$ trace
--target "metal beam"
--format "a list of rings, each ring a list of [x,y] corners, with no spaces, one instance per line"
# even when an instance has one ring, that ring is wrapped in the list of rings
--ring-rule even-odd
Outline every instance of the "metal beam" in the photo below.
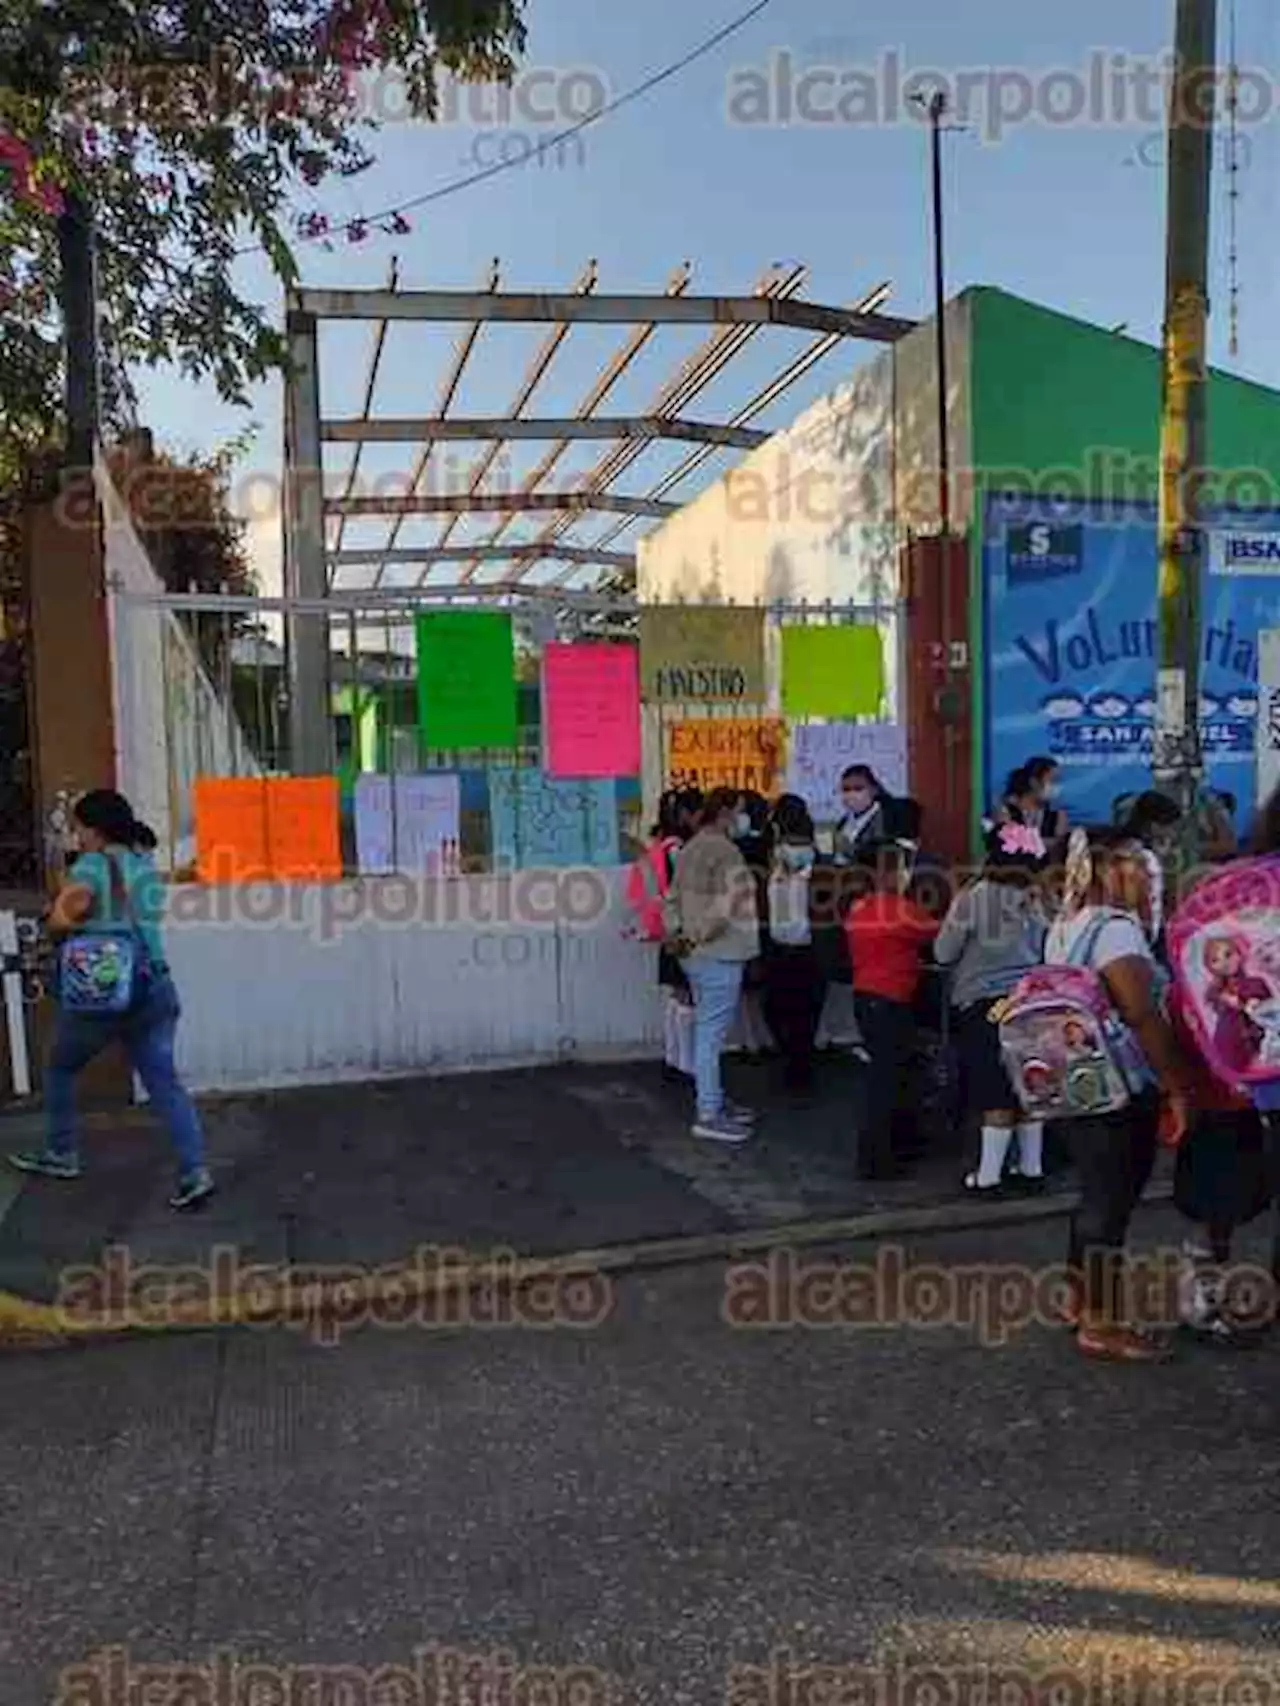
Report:
[[[320,319],[395,319],[452,322],[460,321],[579,324],[628,324],[647,321],[658,324],[779,326],[882,343],[894,343],[915,329],[916,321],[797,301],[763,297],[698,297],[496,293],[354,291],[306,289],[293,293],[296,306]]]
[[[554,325],[542,341],[534,355],[507,413],[511,420],[520,417],[554,361],[571,328],[567,320]],[[501,453],[501,445],[495,441],[477,460],[472,467],[468,487],[469,493],[474,495],[480,492],[491,469]],[[594,292],[598,278],[598,263],[592,258],[573,283],[571,301],[584,299]],[[457,517],[445,522],[436,542],[440,548],[447,546],[457,526]]]
[[[473,492],[433,495],[337,497],[324,501],[325,513],[350,516],[399,517],[438,515],[456,517],[474,513],[501,513],[531,511],[573,513],[594,510],[663,520],[680,506],[608,492],[575,491],[562,493]],[[478,544],[468,554],[480,549]]]
[[[371,411],[389,324],[383,319],[376,326],[367,373],[361,413],[361,418],[367,422]],[[363,441],[357,440],[345,485],[345,496],[354,493],[363,451]],[[398,261],[393,257],[390,266],[387,288],[393,292],[398,288]],[[341,548],[345,527],[345,517],[339,520],[333,545],[336,550]],[[321,425],[321,439],[325,438],[323,421]]]
[[[455,347],[452,361],[439,391],[436,409],[437,417],[447,416],[467,365],[482,330],[482,322],[476,319],[460,337]],[[410,493],[418,491],[427,473],[434,449],[434,442],[427,442],[419,453],[410,484]],[[496,292],[500,276],[499,263],[495,257],[489,269],[485,294]],[[399,518],[390,529],[386,543],[388,549],[394,548],[402,523]],[[380,583],[381,573],[375,579],[375,586]]]
[[[596,377],[578,404],[576,414],[580,422],[591,419],[620,382],[658,330],[654,323],[648,322],[634,327]],[[522,491],[536,491],[562,459],[573,441],[562,437],[553,444],[520,484]],[[682,296],[687,292],[692,272],[691,263],[685,259],[668,277],[664,290],[666,297]],[[487,545],[499,542],[514,518],[509,515],[500,519],[480,543]],[[464,570],[461,579],[465,583],[474,577],[478,561]]]
[[[327,443],[415,443],[439,441],[533,441],[562,438],[566,440],[673,440],[751,450],[766,440],[768,434],[714,423],[649,416],[624,417],[515,419],[504,417],[343,418],[322,423],[322,437]]]
[[[802,378],[809,370],[838,346],[842,340],[831,334],[817,340],[783,369],[768,385],[732,416],[730,424],[737,429],[755,418]],[[660,499],[686,480],[715,453],[711,448],[702,448],[680,463],[646,494],[649,498]],[[885,281],[854,306],[868,312],[888,298],[892,287]],[[606,531],[595,543],[599,548],[607,548],[633,523],[625,519]],[[563,570],[551,584],[564,585],[566,574]],[[563,554],[563,547],[557,547],[557,555]]]
[[[718,328],[689,356],[671,381],[665,384],[648,412],[662,414],[679,412],[711,384],[714,379],[762,330],[758,325],[735,325]],[[642,455],[645,446],[625,443],[614,447],[589,471],[585,483],[589,490],[605,490]],[[791,267],[771,269],[755,287],[755,294],[770,301],[791,299],[803,286],[808,276],[808,268],[794,263]],[[547,556],[554,555],[552,548],[575,527],[574,516],[561,516],[542,529],[537,538],[548,547]]]
[[[294,311],[287,316],[286,332],[289,360],[286,382],[285,582],[287,592],[299,599],[322,598],[327,588],[325,551],[318,332],[315,317]],[[288,623],[290,766],[296,775],[329,774],[332,769],[328,674],[329,668],[327,623],[311,615],[293,615]]]
[[[400,548],[390,553],[380,548],[352,549],[330,552],[328,560],[333,568],[379,564],[430,565],[442,562],[497,561],[536,558],[546,555],[544,546],[512,543],[504,545],[479,545],[447,547]],[[625,570],[635,567],[635,555],[628,552],[602,551],[590,546],[564,546],[556,550],[555,557],[580,566],[599,566]]]

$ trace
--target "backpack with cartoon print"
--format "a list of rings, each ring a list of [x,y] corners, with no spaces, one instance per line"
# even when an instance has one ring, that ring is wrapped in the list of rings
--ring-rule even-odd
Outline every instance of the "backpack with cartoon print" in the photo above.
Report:
[[[1167,948],[1181,1016],[1213,1077],[1237,1093],[1280,1079],[1280,858],[1268,856],[1230,863],[1201,884],[1181,903],[1166,929]]]

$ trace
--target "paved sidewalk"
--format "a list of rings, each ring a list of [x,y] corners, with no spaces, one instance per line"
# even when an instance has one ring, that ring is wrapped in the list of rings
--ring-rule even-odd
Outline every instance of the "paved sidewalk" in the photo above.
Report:
[[[221,1191],[198,1215],[176,1216],[165,1206],[173,1178],[167,1145],[144,1113],[94,1119],[85,1137],[86,1176],[75,1185],[0,1176],[0,1289],[36,1301],[53,1301],[63,1269],[94,1262],[109,1244],[128,1245],[133,1262],[198,1263],[217,1245],[235,1245],[243,1262],[379,1265],[405,1259],[420,1245],[446,1245],[484,1256],[503,1249],[538,1256],[660,1239],[685,1238],[955,1199],[962,1166],[957,1135],[904,1180],[869,1186],[855,1176],[856,1069],[846,1057],[824,1059],[816,1102],[798,1110],[774,1090],[770,1064],[733,1061],[730,1091],[764,1111],[758,1136],[742,1149],[722,1149],[690,1136],[688,1096],[664,1084],[655,1065],[568,1068],[330,1087],[212,1102],[206,1109],[211,1158]],[[27,1118],[0,1128],[0,1149],[32,1143],[36,1121]]]

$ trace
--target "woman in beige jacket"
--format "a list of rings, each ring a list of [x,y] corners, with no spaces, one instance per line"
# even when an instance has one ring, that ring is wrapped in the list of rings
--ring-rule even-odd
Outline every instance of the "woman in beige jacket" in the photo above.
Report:
[[[711,793],[705,803],[700,829],[679,854],[666,909],[674,946],[694,997],[694,1048],[697,1101],[694,1134],[711,1141],[737,1145],[750,1137],[753,1116],[725,1101],[721,1072],[721,1054],[738,1006],[745,967],[760,951],[755,879],[731,837],[743,813],[740,793],[724,788]]]

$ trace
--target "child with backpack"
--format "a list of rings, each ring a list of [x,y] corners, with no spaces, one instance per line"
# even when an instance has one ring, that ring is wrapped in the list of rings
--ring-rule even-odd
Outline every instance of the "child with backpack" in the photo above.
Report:
[[[659,944],[658,979],[663,995],[663,1076],[672,1082],[691,1082],[694,1074],[693,1012],[691,991],[681,964],[665,944],[664,902],[671,888],[677,855],[696,830],[703,803],[702,793],[694,788],[668,790],[659,801],[658,818],[650,841],[627,875],[626,900],[633,917],[632,934],[640,941]]]
[[[1017,1053],[1023,1104],[1061,1081],[1081,1104],[1103,1110],[1072,1119],[1068,1138],[1079,1178],[1080,1200],[1071,1222],[1067,1262],[1073,1294],[1067,1313],[1077,1330],[1077,1346],[1084,1355],[1125,1362],[1160,1360],[1166,1347],[1128,1322],[1120,1285],[1124,1248],[1132,1216],[1150,1176],[1159,1139],[1180,1143],[1189,1125],[1184,1068],[1161,998],[1161,978],[1142,922],[1147,874],[1138,850],[1122,829],[1073,830],[1068,843],[1061,914],[1048,932],[1045,967],[1073,970],[1080,995],[1067,997],[1073,980],[1063,980],[1059,1022],[1063,1033],[1075,1021],[1070,1040],[1063,1035],[1061,1056],[1045,1049],[1039,1061]],[[1084,987],[1087,982],[1109,1011],[1101,1026]],[[1007,1044],[1015,1015],[1007,1014],[1001,1026]]]
[[[950,1002],[956,1014],[956,1032],[967,1111],[981,1121],[981,1150],[978,1168],[964,1178],[965,1189],[979,1196],[1002,1192],[1006,1162],[1016,1139],[1018,1176],[1031,1190],[1043,1186],[1043,1121],[1028,1117],[1021,1109],[1002,1056],[998,1026],[999,1007],[1025,974],[1042,961],[1047,924],[1037,882],[1047,863],[1047,849],[1038,829],[1009,822],[994,829],[988,837],[986,862],[977,881],[962,891],[952,904],[933,949],[937,964],[951,968]]]
[[[1200,883],[1184,900],[1168,926],[1168,945],[1174,977],[1174,1018],[1194,1072],[1194,1125],[1178,1153],[1174,1203],[1191,1225],[1184,1243],[1180,1311],[1183,1323],[1198,1333],[1224,1343],[1236,1339],[1239,1326],[1256,1327],[1262,1322],[1235,1323],[1224,1308],[1221,1270],[1229,1263],[1234,1232],[1257,1217],[1272,1201],[1277,1183],[1261,1110],[1271,1116],[1280,1079],[1280,862],[1277,844],[1263,836],[1255,859],[1238,861]]]

